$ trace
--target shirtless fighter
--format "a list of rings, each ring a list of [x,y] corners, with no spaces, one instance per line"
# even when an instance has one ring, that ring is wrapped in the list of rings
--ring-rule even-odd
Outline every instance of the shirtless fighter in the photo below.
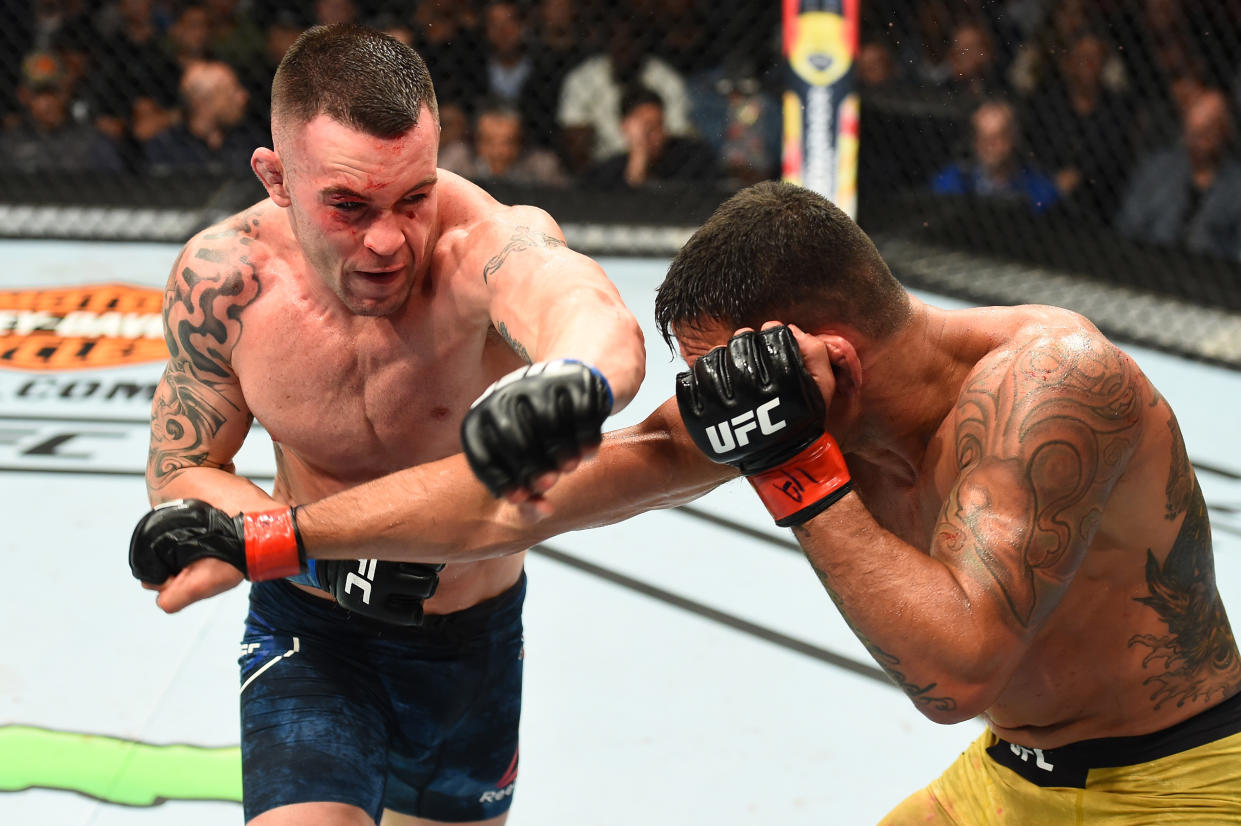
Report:
[[[935,722],[954,723],[982,714],[989,729],[942,777],[898,806],[884,824],[1221,824],[1241,821],[1241,788],[1235,770],[1241,752],[1241,659],[1215,583],[1208,517],[1174,414],[1132,360],[1077,314],[1051,307],[999,307],[946,311],[921,302],[901,287],[858,225],[821,197],[790,184],[762,183],[741,191],[718,209],[679,252],[657,296],[657,320],[674,334],[691,370],[678,378],[677,396],[639,425],[607,436],[598,455],[548,492],[549,518],[522,524],[514,504],[491,504],[457,455],[346,491],[298,510],[304,556],[337,559],[352,550],[393,559],[484,558],[568,530],[683,501],[743,472],[781,525],[791,526],[829,594],[869,650],[920,710]],[[182,543],[163,543],[168,531],[150,514],[140,522],[130,554],[176,568],[203,552],[242,562],[254,549],[233,521],[187,516]],[[459,505],[463,523],[427,518],[434,503]]]
[[[270,198],[191,239],[172,270],[165,298],[166,335],[171,356],[153,404],[147,481],[153,504],[192,498],[234,514],[310,502],[383,475],[460,451],[462,418],[477,398],[472,419],[481,444],[500,438],[513,461],[490,475],[496,491],[517,501],[539,496],[597,445],[606,416],[630,402],[644,375],[645,356],[640,328],[597,263],[568,249],[557,225],[537,208],[502,206],[470,182],[437,168],[438,115],[431,79],[421,57],[394,39],[354,25],[311,28],[292,46],[275,74],[272,95],[273,148],[257,148],[251,161]],[[240,662],[245,817],[251,824],[503,823],[516,778],[521,676],[522,554],[450,565],[378,563],[351,559],[308,567],[256,563]],[[181,570],[147,568],[143,579],[158,590],[215,594],[242,581],[239,569],[206,557]],[[232,460],[257,418],[275,441],[277,475],[271,496],[233,471]],[[289,537],[279,519],[247,520],[247,533],[271,552]]]
[[[657,297],[657,317],[673,330],[691,370],[677,381],[683,423],[705,453],[744,472],[779,524],[790,526],[831,598],[876,660],[923,714],[937,723],[956,723],[982,714],[989,728],[941,777],[893,810],[883,824],[1218,824],[1241,822],[1241,659],[1215,581],[1208,514],[1173,412],[1132,360],[1077,314],[1050,307],[997,307],[944,312],[903,291],[857,224],[816,194],[789,185],[761,184],[726,203],[679,253]],[[753,330],[774,317],[798,326]]]

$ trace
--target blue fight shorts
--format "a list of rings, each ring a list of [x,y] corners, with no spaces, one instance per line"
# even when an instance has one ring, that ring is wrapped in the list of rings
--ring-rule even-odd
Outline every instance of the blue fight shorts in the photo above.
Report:
[[[422,627],[399,627],[356,616],[332,602],[309,595],[282,580],[253,583],[240,658],[244,811],[247,821],[272,808],[293,803],[328,801],[350,804],[365,810],[378,823],[383,809],[438,821],[463,822],[497,817],[510,807],[516,777],[523,653],[521,614],[526,584],[524,571],[517,584],[498,596],[451,615],[428,615]]]

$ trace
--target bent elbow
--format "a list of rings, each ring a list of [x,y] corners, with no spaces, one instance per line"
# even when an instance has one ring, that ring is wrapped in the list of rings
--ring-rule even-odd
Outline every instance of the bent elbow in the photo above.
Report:
[[[630,318],[626,321],[623,329],[618,332],[617,341],[624,343],[614,350],[618,357],[612,371],[613,375],[610,379],[614,402],[614,411],[619,412],[635,397],[646,375],[646,354],[643,334],[640,326],[635,319]]]

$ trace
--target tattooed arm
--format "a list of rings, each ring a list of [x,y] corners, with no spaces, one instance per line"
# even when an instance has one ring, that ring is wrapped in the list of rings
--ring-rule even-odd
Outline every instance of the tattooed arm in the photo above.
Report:
[[[1130,360],[1101,337],[1078,334],[1028,342],[1022,349],[989,356],[968,377],[949,421],[955,425],[952,464],[955,474],[925,548],[916,548],[881,527],[855,493],[794,531],[816,572],[860,640],[924,714],[936,722],[953,723],[981,714],[998,699],[1044,624],[1064,596],[1098,528],[1108,496],[1133,454],[1140,432],[1145,383]]]
[[[258,487],[233,473],[232,460],[248,433],[252,420],[230,360],[242,329],[241,310],[259,295],[259,280],[244,253],[250,238],[236,228],[204,232],[190,241],[182,251],[170,275],[164,298],[164,327],[170,358],[153,399],[149,454],[146,477],[151,504],[178,498],[200,498],[231,512],[271,507],[272,499]]]
[[[499,219],[487,222],[470,235],[471,250],[466,264],[485,284],[490,294],[490,311],[493,324],[518,355],[530,362],[572,357],[597,367],[607,379],[614,395],[614,410],[620,410],[634,397],[645,374],[645,353],[641,328],[597,262],[568,248],[558,226],[545,212],[531,207],[512,207]]]

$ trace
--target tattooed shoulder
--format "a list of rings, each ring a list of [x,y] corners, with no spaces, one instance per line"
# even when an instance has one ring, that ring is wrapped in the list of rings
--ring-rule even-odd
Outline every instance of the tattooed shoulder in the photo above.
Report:
[[[516,226],[500,251],[490,258],[485,265],[483,271],[483,277],[484,283],[489,283],[491,278],[500,270],[513,253],[533,249],[541,248],[546,249],[566,246],[564,241],[554,236],[525,226]]]
[[[226,363],[230,352],[240,337],[243,325],[241,311],[259,297],[261,286],[258,269],[251,257],[249,246],[252,238],[235,233],[201,236],[188,245],[177,260],[166,291],[164,311],[165,335],[173,365],[189,370],[201,377],[227,378],[232,373]]]
[[[941,510],[936,553],[983,574],[1018,625],[1028,628],[1054,600],[1047,597],[1065,587],[1101,519],[1103,501],[1127,465],[1141,434],[1145,396],[1142,379],[1131,360],[1100,336],[1076,335],[1041,337],[988,361],[965,385],[956,412],[955,452],[960,473]]]

